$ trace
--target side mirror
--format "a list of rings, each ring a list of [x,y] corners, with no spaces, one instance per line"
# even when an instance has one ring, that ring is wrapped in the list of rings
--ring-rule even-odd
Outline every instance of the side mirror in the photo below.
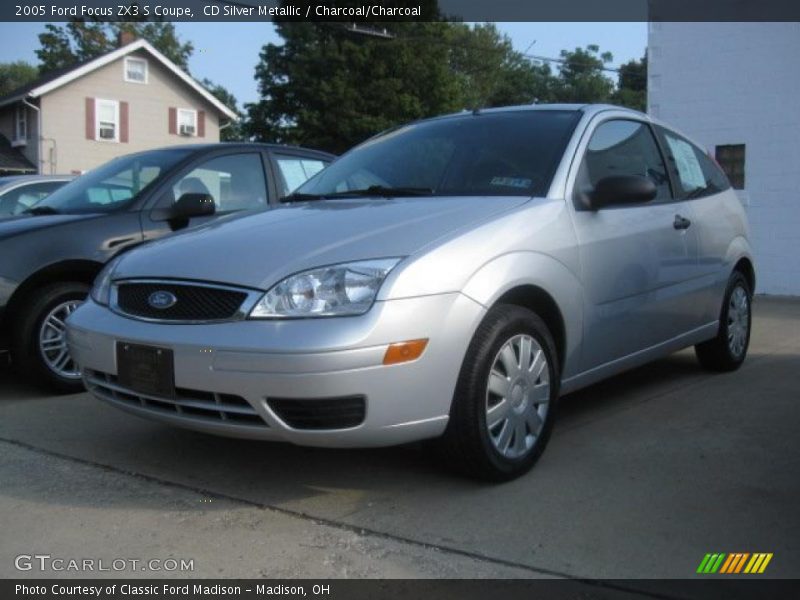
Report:
[[[154,210],[151,214],[151,218],[156,221],[168,221],[173,231],[187,227],[191,218],[196,217],[209,216],[215,213],[215,204],[212,196],[205,193],[184,193],[179,199],[167,207]]]
[[[194,217],[209,216],[215,214],[215,206],[214,201],[211,195],[204,193],[185,193],[173,204],[171,212],[171,218],[178,219],[186,219]]]
[[[623,205],[643,203],[653,200],[657,194],[657,189],[655,185],[649,178],[642,176],[621,175],[605,177],[598,182],[592,191],[584,195],[590,210],[597,210],[604,207],[615,205]]]

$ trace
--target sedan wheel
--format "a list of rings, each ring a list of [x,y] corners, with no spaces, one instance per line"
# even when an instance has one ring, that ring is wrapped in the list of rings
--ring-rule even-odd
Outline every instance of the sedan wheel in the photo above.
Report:
[[[90,286],[79,282],[59,282],[37,289],[30,293],[15,314],[11,348],[12,367],[33,383],[59,393],[75,393],[84,390],[79,368],[70,355],[66,337],[66,319],[85,301]]]
[[[45,365],[58,376],[67,379],[79,380],[81,376],[80,371],[70,354],[67,345],[65,320],[81,303],[76,300],[70,300],[56,305],[45,317],[41,325],[39,333],[39,349]]]

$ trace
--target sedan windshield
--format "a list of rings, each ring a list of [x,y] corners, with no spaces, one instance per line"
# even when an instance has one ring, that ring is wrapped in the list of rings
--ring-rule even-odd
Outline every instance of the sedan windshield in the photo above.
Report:
[[[533,196],[546,194],[558,162],[580,116],[578,111],[542,110],[519,110],[515,111],[473,113],[414,123],[392,130],[369,140],[349,152],[298,189],[290,199],[303,200],[370,195],[379,196]]]
[[[189,150],[179,150],[171,149],[139,153],[114,159],[103,165],[86,173],[53,193],[27,212],[46,214],[75,213],[100,213],[111,212],[127,205],[138,195],[178,162],[188,156]]]

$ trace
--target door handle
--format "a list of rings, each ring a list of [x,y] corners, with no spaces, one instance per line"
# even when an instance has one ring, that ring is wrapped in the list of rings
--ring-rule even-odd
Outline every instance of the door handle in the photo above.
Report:
[[[674,218],[673,227],[677,230],[684,230],[689,228],[691,224],[691,220],[682,216],[678,214]]]

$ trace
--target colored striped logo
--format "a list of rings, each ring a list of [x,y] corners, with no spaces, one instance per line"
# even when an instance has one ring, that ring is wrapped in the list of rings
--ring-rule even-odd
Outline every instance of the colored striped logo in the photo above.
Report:
[[[773,557],[773,553],[708,553],[704,557],[697,569],[697,574],[713,574],[717,573],[722,574],[762,574]]]

